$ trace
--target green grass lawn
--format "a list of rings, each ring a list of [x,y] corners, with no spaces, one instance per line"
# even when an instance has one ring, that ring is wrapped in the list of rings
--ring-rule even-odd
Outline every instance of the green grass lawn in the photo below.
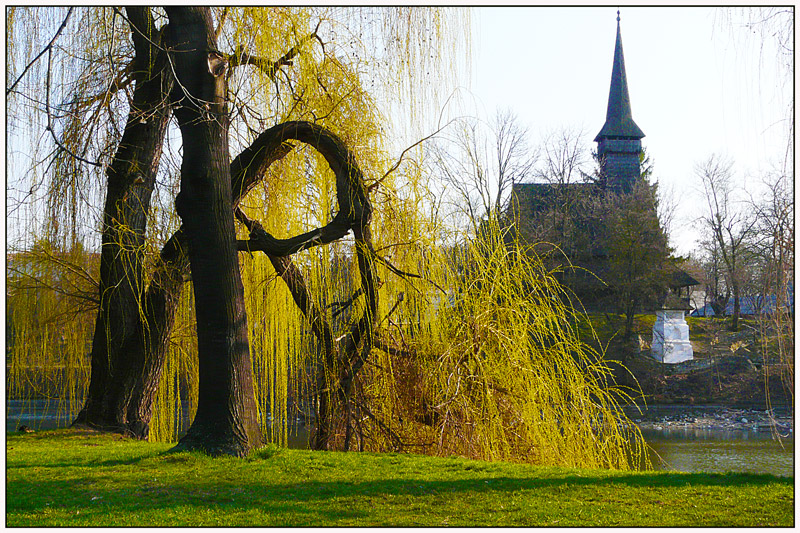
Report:
[[[196,453],[170,453],[170,444],[152,444],[78,430],[62,430],[7,436],[6,491],[6,526],[527,526],[793,526],[794,497],[793,478],[743,474],[695,474],[652,472],[627,472],[541,467],[508,463],[399,454],[339,453],[263,448],[245,459],[225,458],[212,459]]]

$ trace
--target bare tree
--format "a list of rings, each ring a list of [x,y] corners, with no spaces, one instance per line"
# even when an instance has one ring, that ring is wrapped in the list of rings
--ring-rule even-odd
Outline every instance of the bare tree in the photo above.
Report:
[[[695,170],[697,177],[701,180],[708,210],[701,220],[711,235],[711,239],[718,247],[725,269],[725,276],[733,297],[733,313],[730,328],[734,331],[738,331],[741,306],[740,302],[744,272],[746,267],[744,262],[748,240],[752,235],[756,219],[744,210],[738,208],[734,198],[732,162],[724,159],[716,155],[712,155],[705,161],[696,165]]]
[[[526,228],[532,235],[543,241],[558,243],[562,249],[569,254],[572,250],[568,243],[576,242],[574,238],[577,229],[574,214],[576,209],[586,212],[592,211],[594,206],[586,205],[588,199],[576,188],[590,180],[587,170],[590,157],[583,129],[565,128],[551,130],[545,134],[539,148],[541,155],[533,171],[533,175],[536,182],[550,185],[547,202],[548,208],[546,213],[539,217],[537,227]]]
[[[509,194],[514,184],[524,180],[529,174],[538,157],[538,153],[528,145],[528,130],[519,124],[517,117],[509,110],[497,112],[494,123],[496,168],[497,187],[493,210],[498,214],[505,211]]]
[[[761,260],[764,271],[762,275],[765,293],[786,287],[787,282],[791,280],[794,257],[794,197],[791,178],[781,171],[765,179],[766,193],[759,198],[750,197],[748,204],[755,217],[755,225],[754,230],[757,236],[753,245],[753,251]]]
[[[778,360],[781,364],[780,376],[783,382],[784,390],[792,397],[794,389],[794,306],[793,296],[794,274],[794,207],[793,180],[790,174],[778,172],[765,180],[766,192],[759,200],[751,198],[749,204],[756,218],[754,254],[759,260],[760,265],[759,280],[759,292],[765,302],[765,311],[758,316],[763,342],[765,358],[776,353],[767,351],[766,347],[772,345],[777,353]]]
[[[473,229],[477,234],[481,220],[488,218],[500,218],[505,211],[513,185],[529,177],[538,154],[529,146],[527,129],[519,124],[517,117],[509,111],[498,111],[489,127],[477,119],[467,119],[460,122],[460,127],[452,138],[442,137],[433,144],[432,153],[435,169],[455,199],[457,209],[465,214]]]
[[[794,383],[793,359],[794,347],[794,326],[793,301],[788,301],[788,286],[794,259],[793,193],[794,137],[795,114],[793,84],[795,77],[794,59],[795,21],[795,8],[791,6],[759,6],[722,9],[722,25],[736,34],[734,38],[746,45],[751,44],[759,51],[758,71],[776,69],[778,83],[762,90],[774,90],[775,101],[784,106],[784,116],[772,125],[785,129],[785,149],[780,159],[780,170],[775,180],[767,180],[768,192],[764,198],[749,202],[757,219],[757,245],[754,252],[761,262],[760,289],[763,296],[775,292],[775,312],[758,316],[762,329],[762,339],[774,332],[774,337],[768,342],[762,342],[762,353],[766,360],[770,354],[772,345],[777,347],[782,364],[781,377],[786,391],[793,397]],[[760,85],[765,76],[757,76],[753,79]]]
[[[585,133],[584,129],[566,128],[552,130],[546,133],[541,144],[541,156],[534,171],[534,176],[537,181],[553,184],[566,185],[571,183],[587,181],[586,167],[589,161],[589,155],[586,148]]]
[[[715,238],[706,238],[701,243],[701,247],[703,251],[702,257],[699,261],[702,268],[702,277],[697,279],[702,280],[704,293],[703,308],[707,304],[711,305],[715,315],[723,316],[725,309],[730,298],[730,286],[725,282],[724,269],[721,257],[720,248]]]

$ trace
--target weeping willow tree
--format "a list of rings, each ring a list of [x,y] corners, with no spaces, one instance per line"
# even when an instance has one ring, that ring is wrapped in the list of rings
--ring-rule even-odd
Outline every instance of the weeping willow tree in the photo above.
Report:
[[[427,255],[431,276],[445,291],[437,290],[392,320],[392,326],[383,330],[382,355],[364,379],[366,404],[383,409],[383,418],[395,421],[391,428],[384,428],[383,450],[401,445],[430,453],[575,466],[624,468],[643,453],[641,434],[623,417],[618,416],[621,404],[630,399],[623,390],[613,387],[613,372],[600,354],[581,340],[579,313],[566,303],[570,298],[532,249],[518,240],[494,218],[484,220],[479,234],[453,247],[439,249],[440,256]],[[382,425],[366,424],[364,431],[380,432]],[[391,368],[391,379],[379,386],[374,385],[387,377],[384,368]],[[377,398],[388,393],[390,400]],[[379,439],[366,439],[374,445]]]
[[[101,234],[100,301],[91,352],[92,372],[86,403],[75,421],[144,437],[149,435],[149,423],[177,307],[190,262],[196,264],[191,276],[206,294],[222,284],[215,277],[230,272],[234,287],[239,284],[236,257],[230,262],[232,209],[264,175],[264,171],[293,147],[280,137],[284,130],[267,129],[229,168],[224,164],[228,128],[238,132],[231,145],[246,146],[267,124],[300,117],[310,124],[335,126],[346,143],[377,148],[378,112],[361,84],[365,64],[356,53],[370,40],[376,42],[373,21],[391,13],[368,11],[331,13],[281,9],[218,10],[215,24],[209,10],[176,9],[163,14],[143,7],[123,11],[90,9],[79,13],[78,28],[99,27],[90,39],[82,39],[85,32],[75,31],[64,62],[82,67],[77,82],[69,78],[72,71],[53,60],[54,44],[67,25],[74,9],[68,10],[46,50],[44,113],[56,152],[52,160],[78,168],[66,180],[59,171],[53,188],[79,189],[87,166],[105,170],[107,182]],[[230,434],[220,440],[244,438],[241,453],[258,440],[253,428],[256,417],[250,395],[246,322],[239,287],[207,300],[194,287],[194,307],[204,318],[195,329],[202,338],[228,303],[235,307],[223,321],[237,330],[217,331],[196,347],[200,351],[198,407],[226,404],[222,417],[231,421]],[[172,236],[150,250],[146,233],[160,220],[150,207],[169,123],[173,109],[181,130],[183,155],[177,208],[182,224]],[[413,34],[402,23],[422,25],[435,34],[442,24],[435,11],[419,10],[388,25],[383,56],[391,62],[392,54],[418,50],[416,45],[397,46]],[[119,120],[126,102],[113,101],[123,87],[128,105],[126,121],[106,132],[111,149],[99,146],[86,116]],[[298,191],[315,184],[307,164],[281,178]],[[359,200],[364,215],[341,211],[354,233],[368,233],[369,204]],[[308,206],[279,206],[276,220],[292,223],[292,215],[309,211]],[[344,47],[326,42],[317,31],[323,23],[330,23],[333,37],[351,38]],[[65,85],[71,93],[66,104],[51,107],[51,94]],[[38,19],[43,12],[9,11],[9,22]],[[201,357],[206,345],[217,342],[217,351],[234,350],[217,357]],[[216,397],[222,371],[230,382],[227,397]],[[221,183],[225,189],[212,201],[201,196]],[[61,204],[75,222],[77,208],[68,202]],[[235,360],[234,364],[214,369],[214,360]],[[108,78],[109,69],[115,75],[109,88],[96,81]],[[207,174],[207,183],[193,185],[192,177]],[[213,223],[194,223],[203,218],[221,223],[208,233]],[[64,85],[55,84],[54,71],[60,72]],[[358,36],[347,29],[355,19]],[[229,114],[226,101],[231,100],[235,110]],[[204,276],[205,266],[213,264],[210,274]],[[358,335],[366,335],[363,320]],[[36,65],[41,53],[24,70]],[[209,208],[219,211],[206,218]],[[58,131],[58,118],[66,125]],[[170,175],[176,176],[174,159]]]
[[[8,73],[11,124],[36,135],[29,168],[14,207],[31,234],[43,234],[64,247],[101,235],[96,308],[63,318],[65,328],[94,312],[94,328],[69,345],[69,363],[92,371],[72,374],[61,384],[85,398],[74,422],[157,440],[181,439],[182,446],[241,456],[263,439],[286,443],[289,418],[301,414],[315,421],[312,446],[319,449],[409,450],[555,463],[625,466],[631,440],[600,358],[581,344],[555,285],[534,257],[503,244],[499,226],[471,242],[455,238],[426,207],[430,189],[422,166],[410,157],[422,144],[393,160],[390,122],[378,102],[399,97],[412,120],[428,111],[438,73],[446,74],[444,55],[433,50],[448,43],[446,28],[465,28],[458,10],[245,8],[160,10],[139,8],[12,9],[7,14],[12,69]],[[11,391],[32,357],[49,365],[44,354],[17,355],[35,321],[34,306],[20,305],[12,318],[15,336],[10,362]],[[24,285],[9,278],[11,301],[22,297]],[[45,79],[45,98],[32,98],[32,88]],[[31,251],[21,238],[20,255]]]

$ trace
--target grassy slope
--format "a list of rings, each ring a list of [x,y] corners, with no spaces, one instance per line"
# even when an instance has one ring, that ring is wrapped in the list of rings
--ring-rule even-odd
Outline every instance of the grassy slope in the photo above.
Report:
[[[594,471],[408,455],[319,452],[266,448],[243,460],[231,458],[212,459],[193,453],[167,453],[171,445],[145,443],[70,429],[7,437],[6,521],[8,526],[229,526],[439,526],[793,526],[793,480],[764,475],[733,475]]]
[[[694,352],[694,362],[681,365],[660,364],[649,356],[649,344],[652,339],[652,328],[656,317],[652,314],[635,316],[633,338],[629,343],[622,340],[624,317],[620,315],[594,313],[587,316],[600,339],[602,346],[607,347],[606,358],[610,360],[623,361],[628,371],[618,370],[616,376],[618,383],[636,389],[640,387],[646,398],[647,404],[722,405],[761,409],[794,404],[791,389],[783,383],[782,377],[793,374],[793,368],[775,365],[778,355],[772,342],[769,354],[770,366],[762,365],[763,356],[758,323],[750,318],[742,318],[740,332],[731,332],[727,329],[728,321],[712,318],[687,318]],[[598,342],[592,338],[588,324],[584,322],[579,325],[583,340],[596,348]],[[639,338],[646,344],[640,347]]]

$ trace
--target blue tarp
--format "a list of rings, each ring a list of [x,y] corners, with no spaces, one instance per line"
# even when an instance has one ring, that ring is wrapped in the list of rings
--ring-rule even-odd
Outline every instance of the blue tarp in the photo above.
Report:
[[[745,315],[768,314],[774,313],[776,306],[776,295],[768,295],[766,296],[747,296],[740,298],[740,314]],[[704,307],[696,309],[689,314],[693,317],[699,317],[716,316],[711,304],[706,304]],[[792,312],[794,311],[794,302],[793,287],[790,283],[787,293],[787,300],[784,305]],[[732,316],[734,305],[733,299],[730,299],[724,311],[724,316]]]

